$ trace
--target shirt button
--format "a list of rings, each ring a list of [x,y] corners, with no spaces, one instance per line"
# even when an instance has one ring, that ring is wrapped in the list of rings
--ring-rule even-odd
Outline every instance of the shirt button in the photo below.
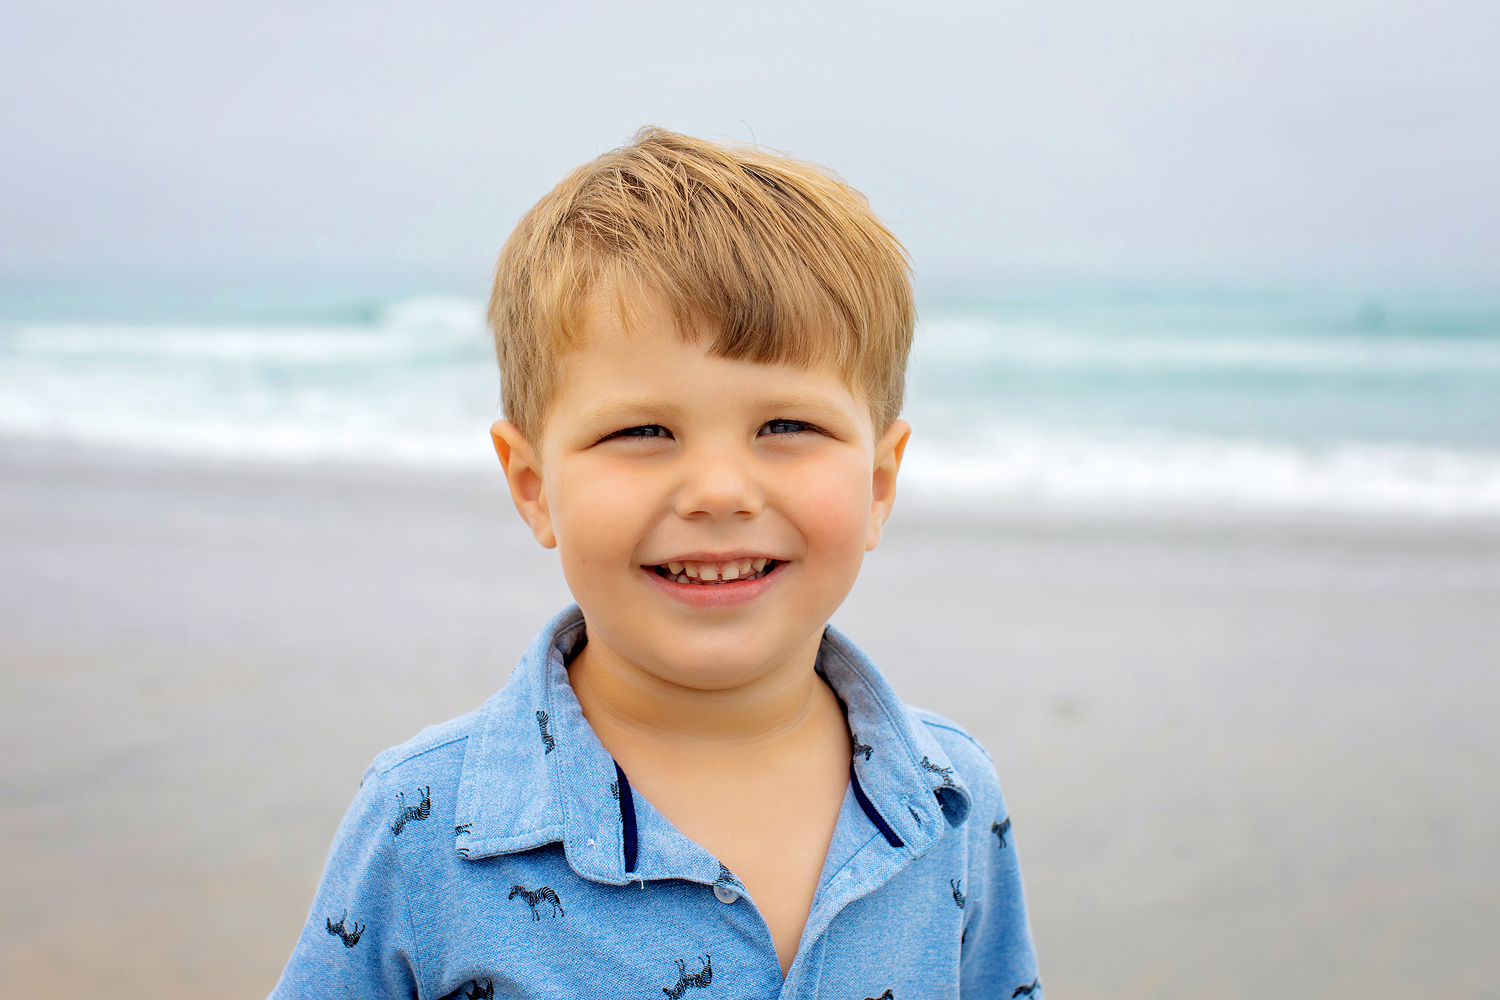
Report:
[[[714,896],[722,903],[726,904],[733,904],[738,900],[739,896],[738,892],[726,885],[719,884],[713,887]]]

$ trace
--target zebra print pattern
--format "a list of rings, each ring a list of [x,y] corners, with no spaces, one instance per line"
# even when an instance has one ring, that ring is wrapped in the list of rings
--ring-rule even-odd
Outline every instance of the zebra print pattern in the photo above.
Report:
[[[556,917],[565,915],[559,896],[553,889],[547,886],[542,886],[535,890],[529,890],[523,885],[518,884],[513,886],[507,900],[514,899],[519,894],[529,906],[533,921],[542,919],[537,906],[539,902],[550,903],[552,908],[551,917]]]
[[[663,991],[670,1000],[679,1000],[688,989],[700,989],[708,987],[712,983],[713,973],[710,954],[699,957],[702,967],[698,973],[689,974],[686,969],[686,960],[676,959],[680,974],[677,983],[670,987],[662,987]]]
[[[421,821],[427,819],[431,812],[431,805],[430,786],[423,788],[421,800],[417,806],[407,806],[404,797],[404,792],[398,792],[400,803],[395,821],[391,825],[392,836],[400,836],[409,821]]]

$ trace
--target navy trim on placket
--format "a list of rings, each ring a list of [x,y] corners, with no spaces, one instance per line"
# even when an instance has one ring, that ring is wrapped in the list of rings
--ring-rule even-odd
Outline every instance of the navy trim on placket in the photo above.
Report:
[[[904,843],[878,812],[866,795],[861,786],[852,763],[851,762],[850,773],[851,787],[856,800],[865,814],[882,834],[890,845],[895,848],[904,847]]]
[[[616,761],[615,763],[617,775],[623,838],[624,867],[627,873],[633,873],[636,867],[638,848],[638,828],[632,792],[627,777]]]

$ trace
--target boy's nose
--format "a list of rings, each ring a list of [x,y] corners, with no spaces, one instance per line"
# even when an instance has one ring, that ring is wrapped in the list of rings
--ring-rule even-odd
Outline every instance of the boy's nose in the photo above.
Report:
[[[737,517],[754,516],[762,507],[759,492],[748,469],[741,463],[728,456],[714,456],[691,463],[677,499],[677,513],[684,518],[708,517],[717,522]]]

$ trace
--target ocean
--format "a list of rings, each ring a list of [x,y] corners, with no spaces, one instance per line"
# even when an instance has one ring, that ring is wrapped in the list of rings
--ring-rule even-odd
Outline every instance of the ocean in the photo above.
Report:
[[[1061,508],[1086,512],[1299,514],[1464,519],[1500,517],[1500,294],[1076,287],[985,289],[923,297],[905,415],[915,428],[902,477],[905,494],[928,506]],[[483,469],[495,462],[486,429],[499,413],[498,380],[478,298],[419,293],[118,292],[13,286],[0,289],[0,437],[219,461],[371,464],[440,469]]]

